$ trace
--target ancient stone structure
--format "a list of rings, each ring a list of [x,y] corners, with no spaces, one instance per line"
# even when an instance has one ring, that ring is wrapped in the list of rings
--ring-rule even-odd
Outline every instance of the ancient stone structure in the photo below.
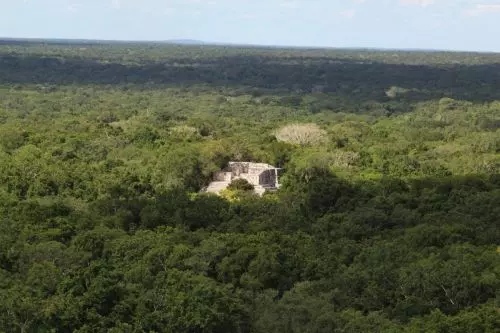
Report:
[[[253,185],[257,194],[261,195],[267,191],[273,191],[279,188],[278,176],[280,169],[277,168],[268,164],[247,162],[229,162],[228,166],[223,170],[215,173],[213,180],[204,191],[218,194],[222,190],[226,189],[231,182],[236,179],[244,179]]]

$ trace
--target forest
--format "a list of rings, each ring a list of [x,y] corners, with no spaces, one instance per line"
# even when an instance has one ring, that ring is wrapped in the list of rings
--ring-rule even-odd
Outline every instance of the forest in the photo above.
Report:
[[[227,333],[363,333],[367,332],[500,333],[500,54],[443,52],[165,45],[147,43],[63,42],[0,40],[0,333]],[[218,195],[202,192],[215,174],[231,161],[262,162],[282,168],[279,190],[258,196],[246,187],[236,185]]]

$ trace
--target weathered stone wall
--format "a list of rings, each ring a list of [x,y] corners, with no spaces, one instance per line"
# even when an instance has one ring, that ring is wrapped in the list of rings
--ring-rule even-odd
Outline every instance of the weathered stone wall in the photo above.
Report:
[[[270,169],[273,169],[274,167],[270,165],[263,163],[241,162],[229,162],[228,169],[228,171],[232,171],[234,176],[239,176],[242,174],[259,175],[263,172]]]
[[[232,178],[232,172],[221,171],[214,173],[214,181],[220,181],[231,182]]]
[[[277,179],[276,178],[276,173],[274,169],[269,169],[262,172],[259,177],[259,184],[262,185],[268,185],[275,186],[276,184]]]
[[[212,184],[211,182],[207,188],[208,192],[218,193],[229,185],[232,180],[240,178],[245,179],[251,184],[255,186],[256,193],[261,194],[268,189],[277,188],[278,186],[276,172],[275,168],[273,166],[263,163],[241,162],[229,162],[228,167],[223,171],[215,172]]]
[[[249,167],[249,162],[230,162],[229,165],[228,169],[232,172],[234,176],[240,176],[240,174],[248,173]]]
[[[265,171],[268,168],[263,168],[259,166],[255,166],[251,165],[249,168],[248,173],[254,175],[258,175]]]
[[[255,186],[255,185],[259,185],[259,175],[257,174],[252,174],[246,173],[248,174],[241,174],[239,177],[243,179],[245,179],[251,184]]]

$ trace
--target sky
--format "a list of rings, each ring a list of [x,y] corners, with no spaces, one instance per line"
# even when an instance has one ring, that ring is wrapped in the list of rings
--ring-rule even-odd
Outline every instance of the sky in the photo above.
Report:
[[[357,47],[380,48],[490,51],[500,52],[500,0],[0,0],[0,37],[27,38],[53,38],[119,40],[140,40],[159,41],[177,39],[194,39],[208,42],[286,46],[327,47]]]

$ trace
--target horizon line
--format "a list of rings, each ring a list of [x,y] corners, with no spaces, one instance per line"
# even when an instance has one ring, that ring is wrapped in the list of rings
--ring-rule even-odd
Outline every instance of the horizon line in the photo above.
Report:
[[[245,43],[223,42],[208,41],[186,38],[181,38],[161,40],[138,40],[116,39],[101,39],[79,38],[51,38],[29,37],[8,37],[0,36],[0,42],[5,41],[43,42],[65,42],[69,44],[73,42],[85,44],[99,43],[100,44],[111,44],[115,43],[126,44],[166,44],[188,46],[222,46],[237,47],[260,48],[293,49],[324,50],[361,50],[384,51],[422,52],[464,53],[493,54],[500,54],[500,51],[473,50],[457,49],[408,48],[386,47],[350,46],[306,46],[279,44],[261,44]]]

